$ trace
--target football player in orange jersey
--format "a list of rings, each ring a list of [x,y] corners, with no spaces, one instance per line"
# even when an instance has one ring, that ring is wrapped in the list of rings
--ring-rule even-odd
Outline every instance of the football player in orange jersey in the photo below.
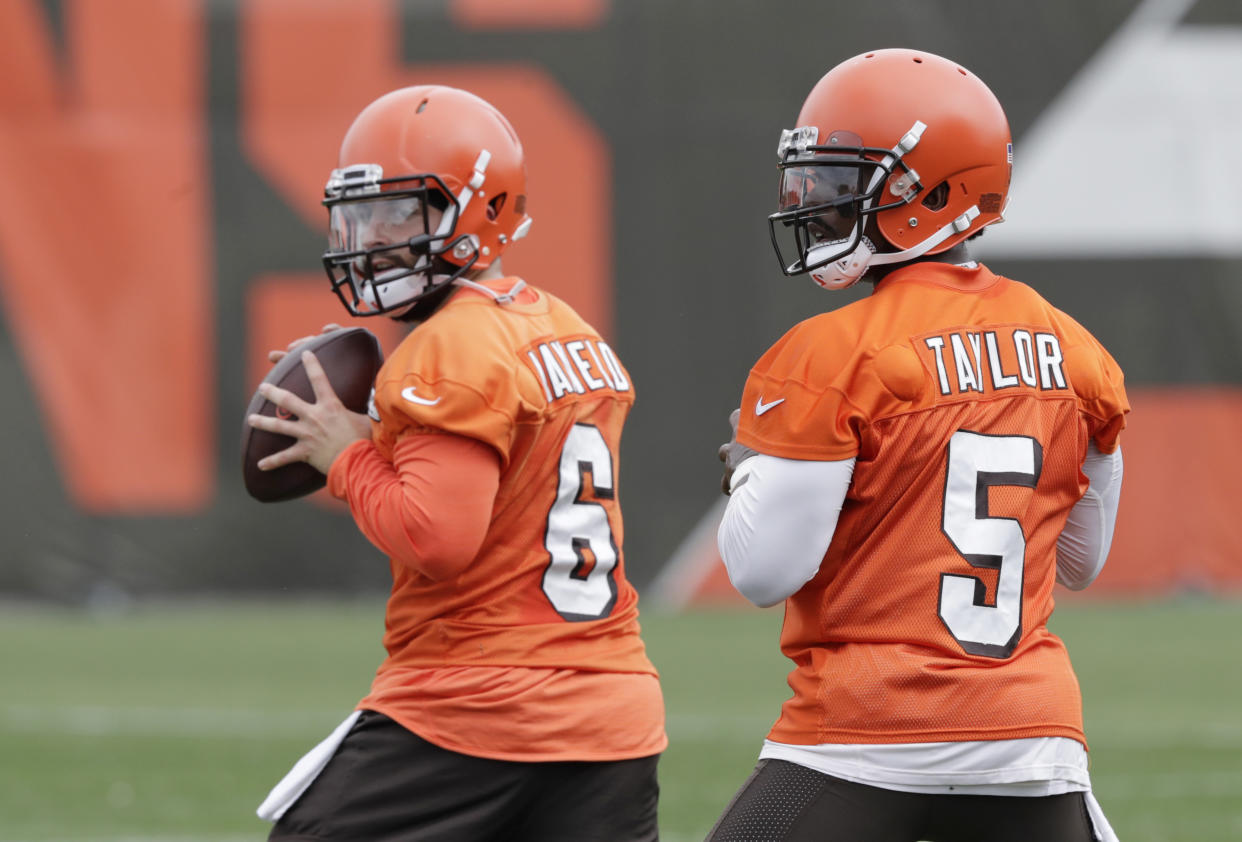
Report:
[[[1084,589],[1102,568],[1111,540],[1123,474],[1119,438],[1128,408],[1120,368],[1087,330],[1025,286],[972,261],[965,241],[1003,217],[1013,153],[1007,119],[992,92],[971,71],[936,55],[893,48],[860,55],[835,67],[809,92],[795,126],[779,138],[780,205],[769,221],[782,270],[836,290],[864,279],[876,286],[869,297],[797,324],[754,364],[733,417],[734,438],[720,450],[729,500],[717,537],[734,587],[759,606],[786,602],[780,648],[795,664],[788,681],[793,692],[765,741],[758,764],[709,835],[712,841],[757,840],[880,842],[1084,842],[1115,837],[1091,793],[1078,685],[1064,646],[1047,628],[1055,582]]]
[[[254,426],[290,435],[297,443],[263,461],[265,470],[301,459],[327,473],[330,493],[347,502],[359,530],[389,557],[393,582],[385,619],[386,656],[367,695],[336,732],[299,762],[259,808],[260,815],[276,822],[270,838],[284,840],[550,840],[615,842],[657,839],[657,761],[666,744],[660,686],[639,634],[636,592],[624,574],[617,462],[622,426],[634,399],[629,376],[607,343],[565,303],[502,270],[501,253],[529,230],[523,150],[511,125],[494,107],[468,92],[435,85],[393,91],[367,106],[349,128],[326,190],[331,245],[323,260],[335,292],[353,315],[386,315],[415,325],[377,375],[370,419],[342,407],[312,354],[303,358],[316,393],[314,404],[274,388],[267,395],[296,419],[250,418]]]

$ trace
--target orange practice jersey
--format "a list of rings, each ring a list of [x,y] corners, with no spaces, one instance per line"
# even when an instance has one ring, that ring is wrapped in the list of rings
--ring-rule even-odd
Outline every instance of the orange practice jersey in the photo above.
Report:
[[[637,595],[624,572],[622,520],[617,496],[619,441],[634,395],[629,376],[610,347],[573,310],[553,296],[527,287],[513,303],[502,305],[475,291],[460,290],[428,321],[414,329],[383,365],[375,384],[372,446],[380,458],[392,460],[397,443],[409,436],[452,434],[485,443],[499,455],[500,481],[486,534],[475,558],[457,575],[437,581],[414,563],[391,560],[393,585],[386,616],[386,658],[362,707],[381,711],[438,745],[471,754],[515,760],[600,760],[651,755],[664,749],[663,712],[656,675],[639,635]],[[347,485],[366,481],[358,470],[346,476],[343,496],[354,497]],[[489,285],[503,293],[516,281],[510,278]]]
[[[796,325],[753,367],[744,391],[738,442],[765,454],[800,460],[858,460],[836,530],[819,572],[787,602],[781,649],[796,665],[788,680],[793,692],[769,738],[791,744],[957,741],[1059,736],[1083,740],[1079,688],[1064,646],[1045,626],[1053,607],[1056,543],[1070,510],[1088,487],[1080,468],[1090,439],[1105,453],[1115,451],[1128,407],[1119,366],[1085,329],[1026,286],[978,268],[922,262],[894,271],[867,298]]]

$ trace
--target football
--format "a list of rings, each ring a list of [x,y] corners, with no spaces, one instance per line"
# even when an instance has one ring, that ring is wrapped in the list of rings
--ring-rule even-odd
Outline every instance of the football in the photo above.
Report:
[[[315,336],[298,345],[274,365],[263,381],[293,393],[308,401],[314,401],[313,389],[301,360],[301,352],[308,350],[314,353],[341,402],[353,412],[366,413],[375,377],[383,363],[383,353],[376,335],[363,328],[343,328]],[[248,493],[261,502],[276,502],[294,499],[311,493],[326,485],[326,476],[308,463],[298,462],[263,472],[257,466],[258,460],[291,446],[296,441],[288,436],[254,428],[244,421],[241,446],[243,479]],[[276,416],[279,408],[256,391],[249,403],[244,419],[253,414]]]

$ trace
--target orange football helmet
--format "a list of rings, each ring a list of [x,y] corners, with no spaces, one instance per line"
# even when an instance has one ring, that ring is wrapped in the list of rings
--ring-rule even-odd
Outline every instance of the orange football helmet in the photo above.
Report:
[[[532,222],[526,214],[526,178],[523,148],[512,126],[498,110],[472,93],[444,86],[426,85],[403,88],[383,95],[361,111],[348,130],[341,145],[338,168],[333,170],[326,186],[324,202],[329,212],[329,249],[322,258],[334,290],[351,314],[400,316],[434,292],[491,265],[513,241],[525,236]]]
[[[1012,169],[1012,143],[1007,119],[996,97],[978,77],[953,62],[932,54],[906,49],[886,49],[858,55],[830,70],[812,89],[799,113],[797,129],[783,131],[778,148],[780,174],[780,209],[768,218],[773,245],[785,275],[809,273],[819,285],[833,290],[850,286],[875,265],[905,262],[947,250],[984,227],[1003,220]],[[885,242],[874,242],[868,233],[877,231]]]

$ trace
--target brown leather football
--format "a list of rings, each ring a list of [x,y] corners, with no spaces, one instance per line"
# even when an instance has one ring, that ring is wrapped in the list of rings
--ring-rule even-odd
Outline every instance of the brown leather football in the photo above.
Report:
[[[383,362],[383,353],[376,335],[363,328],[343,328],[327,333],[320,334],[299,345],[274,365],[263,381],[291,392],[308,401],[314,401],[314,394],[301,359],[301,353],[307,349],[314,353],[341,402],[352,411],[366,414],[375,378]],[[290,446],[296,441],[292,437],[253,428],[244,419],[241,446],[243,476],[246,488],[252,497],[263,502],[276,502],[294,499],[311,493],[326,485],[326,476],[306,462],[297,462],[269,471],[258,470],[257,461]],[[275,417],[278,408],[256,391],[247,408],[245,418],[254,413]]]

